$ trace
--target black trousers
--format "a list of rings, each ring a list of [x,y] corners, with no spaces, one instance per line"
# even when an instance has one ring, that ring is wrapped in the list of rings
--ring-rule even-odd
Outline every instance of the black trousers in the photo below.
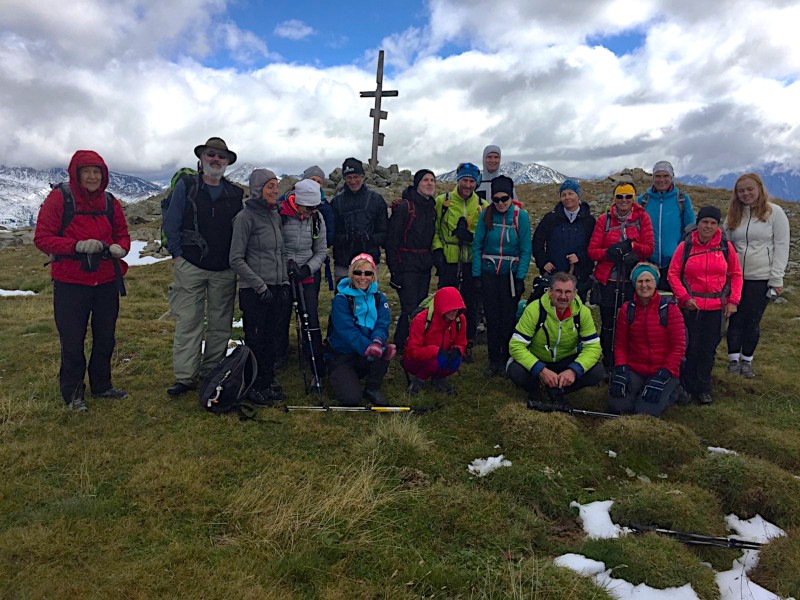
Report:
[[[497,275],[490,273],[483,273],[481,277],[483,302],[487,326],[487,351],[490,364],[505,366],[509,356],[509,342],[513,333],[516,322],[517,305],[520,295],[512,296],[509,275]]]
[[[685,376],[687,392],[691,394],[711,393],[711,375],[714,363],[716,349],[721,339],[722,309],[709,311],[689,310],[684,310],[684,319],[687,329],[688,341],[685,368]]]
[[[342,405],[353,406],[361,404],[362,400],[362,393],[360,379],[366,378],[365,389],[380,390],[390,362],[382,359],[369,360],[358,354],[332,354],[329,359],[328,367],[329,375],[329,382],[334,392],[336,400]]]
[[[666,408],[676,402],[677,390],[679,383],[677,378],[670,378],[656,402],[645,402],[641,397],[641,393],[647,382],[648,378],[631,371],[629,384],[624,398],[608,397],[608,410],[615,414],[644,414],[656,417],[660,416]]]
[[[403,351],[409,334],[410,320],[411,314],[428,295],[431,277],[430,271],[421,272],[405,271],[399,277],[401,288],[397,293],[400,303],[400,312],[395,331],[394,342],[399,352]]]
[[[88,368],[89,383],[92,393],[98,394],[106,391],[112,387],[111,372],[111,359],[115,345],[115,328],[119,310],[119,293],[116,281],[97,286],[91,286],[54,281],[54,316],[60,339],[61,361],[59,376],[60,391],[64,402],[69,404],[75,396],[83,394],[84,378],[87,368],[84,345],[88,325],[91,317],[92,347]]]
[[[278,320],[276,316],[282,310],[285,303],[280,300],[280,286],[268,286],[273,295],[271,302],[261,302],[254,290],[249,288],[243,288],[239,290],[239,301],[243,316],[244,341],[255,355],[258,366],[258,374],[253,387],[260,390],[268,388],[274,380],[275,347],[278,331]]]
[[[525,389],[530,399],[537,399],[541,383],[539,377],[523,367],[515,361],[511,361],[507,369],[508,376],[514,384]],[[563,389],[563,395],[567,395],[586,387],[596,385],[602,381],[605,373],[602,364],[598,362],[581,376],[577,377],[573,384]],[[566,370],[576,357],[572,356],[553,363],[546,363],[546,367],[558,374]]]
[[[668,274],[669,266],[665,267],[659,268],[659,282],[657,285],[657,289],[659,292],[663,291],[673,293],[667,279]]]
[[[465,303],[466,311],[466,333],[468,342],[474,342],[476,334],[478,317],[479,295],[475,287],[473,278],[471,274],[471,262],[464,262],[462,265],[462,283],[459,290]],[[458,264],[445,263],[438,271],[438,289],[449,286],[459,288],[458,281]]]
[[[740,353],[748,358],[753,356],[760,337],[760,323],[769,301],[766,295],[769,288],[767,280],[744,280],[743,285],[741,299],[737,312],[730,317],[728,325],[727,338],[728,353]]]
[[[322,339],[320,327],[318,307],[321,282],[321,271],[314,274],[313,282],[302,284],[304,298],[309,317],[309,329],[312,333],[314,354],[321,377],[324,373],[324,362],[322,358]],[[291,320],[294,310],[292,302],[287,302],[281,309],[280,314],[276,315],[279,320],[278,333],[276,340],[276,358],[287,356],[290,340]],[[301,329],[301,337],[303,345],[303,352],[310,365],[311,356],[307,349],[308,343],[305,331]],[[298,310],[300,310],[302,323],[302,307],[298,297]]]
[[[601,323],[600,338],[603,355],[603,364],[608,371],[613,367],[613,348],[614,332],[618,311],[622,304],[633,297],[633,285],[629,282],[621,282],[619,290],[619,298],[615,301],[617,286],[616,281],[609,281],[606,285],[600,285],[600,309]]]

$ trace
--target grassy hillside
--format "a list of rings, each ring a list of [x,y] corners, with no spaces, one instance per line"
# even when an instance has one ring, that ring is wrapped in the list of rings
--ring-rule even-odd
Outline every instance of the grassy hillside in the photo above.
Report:
[[[765,550],[755,579],[777,593],[800,595],[800,440],[800,379],[796,374],[800,313],[797,244],[793,245],[787,300],[768,307],[755,364],[758,378],[748,381],[725,374],[724,342],[714,371],[715,405],[671,408],[662,420],[634,417],[607,422],[526,411],[521,393],[505,379],[485,379],[485,345],[477,348],[477,360],[454,379],[460,395],[449,399],[427,391],[411,401],[400,366],[392,364],[385,387],[392,402],[422,405],[444,402],[442,410],[421,415],[287,413],[262,408],[262,424],[203,414],[192,397],[170,400],[172,322],[162,321],[171,274],[169,263],[130,269],[119,321],[114,366],[115,384],[131,392],[125,401],[89,401],[90,412],[83,416],[65,411],[57,390],[58,340],[52,316],[52,292],[43,255],[26,245],[0,251],[0,289],[35,289],[37,297],[0,298],[0,598],[472,598],[608,598],[594,584],[552,564],[553,557],[566,552],[584,553],[615,568],[615,576],[661,588],[690,582],[702,599],[719,597],[704,560],[726,570],[737,555],[729,551],[697,551],[651,536],[588,543],[569,502],[615,499],[614,517],[686,530],[724,534],[723,516],[731,511],[744,518],[759,513],[792,533]],[[520,196],[537,221],[557,200],[557,186],[520,186]],[[473,459],[502,453],[514,464],[483,479],[474,479],[465,469]],[[307,403],[295,361],[277,376],[292,403]],[[603,411],[605,390],[596,387],[577,396],[578,406]],[[725,192],[688,188],[698,206],[708,201],[727,205]],[[611,183],[587,183],[588,200],[611,194]],[[709,455],[706,445],[739,450],[739,456]],[[798,212],[792,205],[791,220],[797,234]],[[388,289],[388,274],[382,269],[382,289]],[[320,306],[330,305],[327,290]]]

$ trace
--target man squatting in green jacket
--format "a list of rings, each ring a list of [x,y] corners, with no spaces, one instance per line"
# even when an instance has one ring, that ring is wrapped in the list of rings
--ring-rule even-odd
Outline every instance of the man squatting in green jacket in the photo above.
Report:
[[[529,403],[538,401],[540,387],[544,387],[550,401],[563,404],[564,396],[584,387],[596,385],[603,380],[604,370],[601,361],[601,348],[590,310],[581,301],[576,292],[577,280],[573,275],[561,272],[555,274],[549,292],[539,300],[529,303],[517,324],[509,345],[509,351],[512,359],[507,368],[507,373],[513,382],[527,391]]]

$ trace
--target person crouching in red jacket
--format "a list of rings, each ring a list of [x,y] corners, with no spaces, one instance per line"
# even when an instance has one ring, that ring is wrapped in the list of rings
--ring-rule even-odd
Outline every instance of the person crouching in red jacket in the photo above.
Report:
[[[688,334],[685,371],[685,379],[687,390],[699,404],[711,404],[713,400],[711,393],[711,376],[716,349],[720,341],[723,321],[736,312],[741,298],[743,275],[735,248],[724,236],[719,226],[721,219],[721,210],[713,206],[703,206],[697,214],[697,227],[677,248],[671,260],[668,272],[668,281],[683,312]]]
[[[431,379],[431,387],[452,396],[456,392],[446,378],[456,372],[460,366],[467,344],[466,331],[465,302],[456,287],[443,287],[434,294],[431,305],[417,314],[411,322],[409,336],[406,343],[403,366],[410,376],[409,393],[415,395],[424,388],[426,380]]]
[[[51,276],[53,280],[54,315],[60,339],[61,357],[59,380],[62,398],[70,409],[86,412],[84,375],[86,371],[84,344],[88,324],[91,316],[93,341],[88,370],[90,387],[93,397],[118,399],[127,397],[127,392],[112,387],[111,372],[111,359],[115,345],[115,332],[122,278],[128,267],[122,259],[130,249],[130,238],[125,217],[119,202],[105,191],[109,181],[108,169],[102,158],[94,151],[80,150],[73,155],[68,168],[69,182],[52,190],[39,209],[34,238],[35,247],[51,256]],[[65,196],[74,198],[74,211],[69,211]]]
[[[617,315],[617,327],[614,352],[614,369],[610,380],[608,406],[610,412],[618,414],[630,413],[651,415],[657,417],[669,406],[674,403],[679,393],[680,370],[685,348],[685,329],[682,314],[671,296],[662,297],[657,291],[660,273],[657,266],[648,262],[640,262],[632,270],[631,275],[635,292],[633,299],[623,304]]]

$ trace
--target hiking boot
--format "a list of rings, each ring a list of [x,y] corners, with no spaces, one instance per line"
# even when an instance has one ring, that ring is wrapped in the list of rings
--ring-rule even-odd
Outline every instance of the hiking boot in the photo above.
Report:
[[[285,368],[288,363],[288,355],[284,355],[275,359],[273,368],[277,371]]]
[[[192,384],[188,384],[181,382],[174,382],[167,390],[167,394],[172,397],[177,397],[186,393],[194,389],[194,387]]]
[[[424,389],[425,384],[425,380],[412,376],[408,387],[407,392],[412,395],[416,395]]]
[[[254,404],[258,406],[270,406],[275,403],[269,390],[270,389],[263,389],[251,388],[247,395],[247,399]]]
[[[95,398],[122,399],[127,398],[128,394],[126,391],[112,387],[101,393],[94,393],[91,395]]]
[[[746,379],[751,379],[755,376],[752,365],[752,361],[743,361],[742,360],[739,373]]]
[[[565,405],[565,394],[563,388],[547,388],[546,393],[549,401],[557,405]]]
[[[693,399],[700,405],[709,405],[713,404],[713,399],[710,393],[705,392],[693,395]]]
[[[455,395],[455,390],[451,384],[444,378],[431,378],[431,386],[436,390],[444,393],[450,396]]]
[[[470,364],[474,363],[473,348],[474,344],[473,342],[469,342],[466,347],[465,352],[463,358],[463,362],[466,364]]]
[[[268,387],[266,391],[267,397],[273,402],[279,402],[285,400],[285,396],[280,385],[277,382],[273,381]]]
[[[742,368],[738,360],[729,360],[727,370],[728,374],[740,374]]]
[[[364,389],[363,396],[364,400],[366,400],[368,404],[375,406],[388,406],[388,403],[383,393],[380,389]]]
[[[496,363],[490,363],[489,367],[488,367],[484,373],[486,377],[504,376],[505,372],[504,365]]]
[[[88,412],[88,407],[85,402],[83,395],[80,396],[73,398],[72,402],[67,406],[72,410],[78,412]]]

